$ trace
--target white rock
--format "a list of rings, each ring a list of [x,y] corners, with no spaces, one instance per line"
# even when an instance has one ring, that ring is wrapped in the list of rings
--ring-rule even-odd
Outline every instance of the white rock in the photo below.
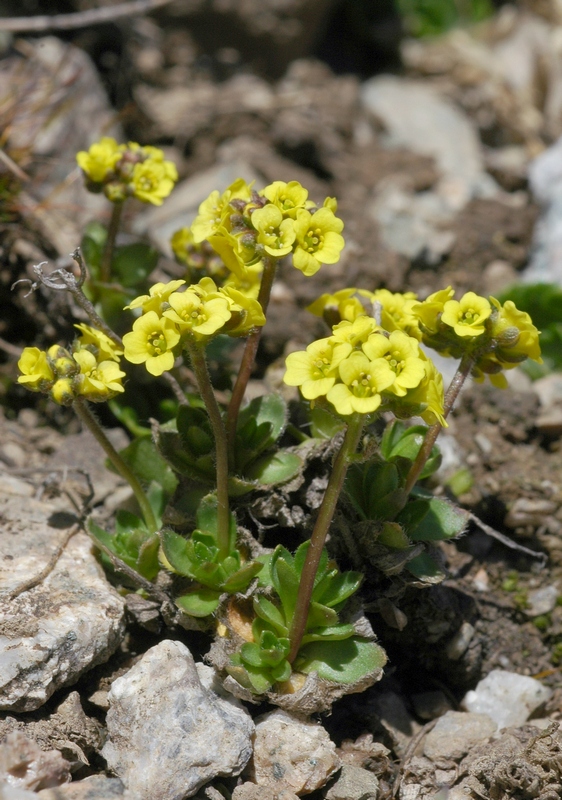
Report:
[[[493,721],[484,713],[466,713],[454,711],[449,711],[439,718],[435,726],[427,735],[424,742],[423,752],[426,757],[432,760],[442,759],[460,761],[475,745],[493,735],[497,729]]]
[[[346,765],[344,764],[336,782],[328,791],[326,795],[326,800],[375,800],[378,796],[379,783],[377,777],[371,772],[358,766]]]
[[[533,678],[502,670],[493,670],[488,676],[479,682],[475,690],[467,692],[463,700],[463,705],[468,711],[486,714],[496,723],[498,730],[507,727],[523,725],[534,710],[551,697],[552,691]]]
[[[110,769],[122,780],[132,800],[177,800],[193,795],[203,785],[215,777],[239,775],[252,754],[251,738],[254,726],[248,712],[203,687],[190,651],[182,643],[166,640],[149,650],[130,671],[113,682],[108,696],[110,709],[107,715],[108,740],[102,751]]]
[[[308,794],[323,786],[340,766],[340,761],[336,753],[336,748],[325,729],[318,723],[295,717],[282,710],[277,710],[263,716],[256,721],[256,728],[252,768],[253,778],[257,784],[278,789],[286,787],[298,795]]]
[[[13,787],[21,789],[37,791],[44,788],[57,787],[70,781],[70,765],[62,756],[58,750],[43,751],[37,743],[27,738],[22,731],[14,731],[7,734],[0,746],[0,780]]]
[[[90,538],[82,533],[75,534],[67,544],[51,572],[33,588],[11,597],[24,582],[40,575],[66,534],[74,519],[71,515],[56,511],[48,504],[27,498],[24,505],[20,498],[0,495],[2,530],[0,537],[0,597],[4,595],[0,608],[0,710],[28,711],[38,708],[59,688],[72,684],[88,669],[107,660],[119,645],[124,631],[124,601],[107,582],[101,568],[92,554]]]
[[[382,122],[388,134],[390,145],[404,147],[414,152],[434,158],[443,175],[440,195],[447,198],[451,207],[462,208],[471,197],[493,195],[497,188],[492,178],[485,173],[479,139],[474,125],[464,113],[438,94],[436,90],[424,83],[393,76],[385,75],[369,79],[362,86],[361,97],[364,108]]]
[[[74,782],[60,786],[53,790],[51,789],[42,790],[35,796],[36,800],[117,800],[124,797],[124,788],[120,780],[116,778],[110,778],[101,774],[97,774],[89,777],[83,780]]]
[[[550,585],[533,591],[528,592],[527,599],[528,605],[525,609],[525,615],[532,617],[550,613],[556,606],[560,592],[556,585]]]

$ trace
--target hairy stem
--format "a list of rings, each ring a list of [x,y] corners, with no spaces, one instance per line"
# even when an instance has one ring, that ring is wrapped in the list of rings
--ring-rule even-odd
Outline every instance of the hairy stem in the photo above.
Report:
[[[100,266],[100,282],[105,283],[109,283],[111,278],[111,268],[116,237],[119,229],[124,202],[117,202],[113,204],[112,212],[108,228],[107,236]]]
[[[73,404],[73,408],[83,423],[94,436],[119,474],[129,483],[141,510],[146,525],[150,533],[158,531],[158,525],[154,514],[147,497],[138,479],[130,468],[116,451],[85,402],[82,398],[77,398]]]
[[[442,428],[441,424],[437,423],[429,428],[426,433],[424,440],[418,454],[409,471],[404,489],[405,497],[408,497],[424,467],[431,453],[431,451]],[[454,376],[446,392],[444,400],[444,417],[446,418],[450,412],[465,381],[470,373],[474,363],[475,359],[473,355],[464,355]]]
[[[252,373],[263,328],[259,327],[254,329],[247,338],[241,363],[227,411],[226,426],[229,460],[230,467],[234,467],[235,455],[235,441],[239,412],[245,393],[247,385]],[[264,257],[264,268],[258,297],[258,301],[266,315],[276,268],[277,260],[270,257]]]
[[[334,462],[330,477],[314,527],[300,581],[296,605],[289,636],[291,646],[288,659],[291,664],[297,656],[305,631],[314,584],[322,552],[351,459],[356,452],[363,428],[365,417],[359,414],[353,414],[349,420],[343,442]]]
[[[215,441],[217,492],[217,512],[218,546],[221,559],[227,558],[230,550],[229,543],[229,530],[230,524],[228,486],[228,453],[226,431],[220,410],[213,389],[204,352],[204,347],[194,342],[188,342],[186,346],[188,351],[200,394],[206,408],[212,428]]]

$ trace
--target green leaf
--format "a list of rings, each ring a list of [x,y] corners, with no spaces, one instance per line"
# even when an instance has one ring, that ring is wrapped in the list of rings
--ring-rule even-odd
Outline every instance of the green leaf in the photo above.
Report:
[[[218,539],[218,502],[216,494],[209,494],[202,499],[199,505],[196,515],[196,524],[198,529],[213,536],[216,543]],[[229,511],[229,550],[232,551],[236,549],[237,529],[236,520],[233,513]]]
[[[428,511],[417,526],[407,530],[409,537],[412,541],[439,541],[454,538],[459,535],[465,530],[467,523],[466,514],[445,500],[438,498],[432,498],[428,503]],[[410,505],[427,502],[425,501],[413,501]]]
[[[156,445],[159,453],[172,468],[176,472],[197,481],[207,484],[213,484],[215,479],[215,470],[212,454],[195,458],[185,449],[180,435],[176,432],[160,428],[157,434]]]
[[[160,542],[158,535],[154,534],[143,543],[140,548],[137,563],[137,569],[140,574],[144,576],[147,580],[152,581],[156,578],[160,568],[158,557]]]
[[[178,481],[172,470],[158,451],[150,436],[143,436],[132,441],[127,447],[120,451],[120,455],[141,481],[148,484],[153,481],[160,485],[168,497],[172,495],[178,485]],[[108,462],[108,468],[115,470]]]
[[[261,485],[268,486],[285,482],[292,478],[298,474],[303,465],[302,459],[298,455],[281,450],[268,455],[264,456],[253,462],[246,470],[246,477],[252,480],[256,480]]]
[[[375,541],[385,546],[394,549],[402,550],[408,548],[411,544],[410,540],[399,523],[395,522],[385,522]]]
[[[253,605],[255,613],[263,620],[273,627],[278,634],[285,636],[288,634],[288,628],[282,613],[271,601],[264,596],[260,595],[253,598]]]
[[[279,682],[280,683],[288,681],[291,675],[292,671],[291,664],[287,660],[283,660],[279,665],[272,668],[271,671],[271,675],[275,682]]]
[[[155,268],[159,258],[159,252],[148,245],[141,243],[133,243],[116,248],[114,252],[111,266],[112,272],[122,286],[126,288],[138,288]]]
[[[208,616],[216,611],[219,605],[220,592],[214,590],[207,587],[203,587],[187,594],[179,597],[175,601],[177,606],[191,616],[200,618]]]
[[[380,450],[386,461],[392,461],[399,458],[405,458],[413,462],[418,454],[428,429],[426,425],[419,425],[407,427],[401,422],[396,420],[386,427],[381,441]],[[420,479],[427,477],[435,472],[441,464],[441,456],[438,447],[434,446],[428,459],[420,475]]]
[[[188,540],[169,529],[163,529],[160,534],[162,547],[165,556],[172,567],[178,574],[193,577],[196,569],[196,566],[190,553],[191,548],[188,545]]]
[[[428,553],[424,552],[410,560],[406,565],[406,569],[415,577],[419,580],[429,584],[436,584],[441,582],[446,578],[446,574],[440,566]]]
[[[306,556],[310,545],[310,540],[307,540],[300,545],[295,552],[292,561],[296,573],[300,578],[306,560]],[[317,571],[315,578],[315,587],[317,586],[327,571],[329,560],[327,549],[323,548],[319,561]]]
[[[345,428],[345,423],[340,417],[336,417],[327,410],[315,404],[315,407],[309,411],[310,427],[311,436],[315,438],[324,439],[331,439]]]
[[[243,662],[250,666],[259,667],[263,666],[261,655],[261,647],[256,643],[252,642],[250,643],[244,643],[240,648],[240,655]]]
[[[107,403],[116,418],[129,432],[134,437],[143,437],[151,435],[151,429],[140,424],[138,415],[135,409],[127,405],[122,405],[119,399],[115,398]]]
[[[333,607],[342,603],[357,591],[363,579],[362,573],[350,571],[340,573],[332,578],[320,594],[313,592],[313,599],[325,606]]]
[[[229,593],[233,593],[245,591],[252,579],[262,570],[263,566],[261,563],[254,561],[245,564],[236,572],[224,581],[222,588]]]
[[[335,626],[338,621],[338,614],[334,610],[315,602],[311,602],[309,608],[306,626],[306,630],[322,627]]]
[[[290,553],[282,546],[278,545],[273,555],[271,562],[271,573],[274,586],[281,600],[286,621],[289,626],[292,620],[298,592],[299,582],[299,577],[293,565],[293,559]]]
[[[298,658],[295,668],[307,675],[315,670],[320,677],[330,681],[347,684],[354,683],[383,668],[387,660],[384,650],[376,643],[354,636],[339,642],[314,642],[306,645],[299,651]]]
[[[239,415],[238,428],[242,431],[250,419],[254,421],[256,431],[261,431],[251,448],[256,454],[274,445],[285,428],[287,417],[287,405],[281,396],[277,394],[269,394],[254,399],[242,409]],[[241,442],[242,447],[245,447],[245,443]]]
[[[302,645],[315,641],[340,641],[349,638],[355,634],[355,630],[352,624],[341,624],[329,626],[308,631],[303,637]]]

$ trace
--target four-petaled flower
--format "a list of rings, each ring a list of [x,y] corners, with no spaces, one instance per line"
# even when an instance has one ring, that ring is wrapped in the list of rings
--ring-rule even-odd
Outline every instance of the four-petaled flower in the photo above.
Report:
[[[377,410],[382,401],[381,392],[392,384],[394,378],[394,374],[384,359],[378,359],[372,362],[363,352],[355,351],[339,363],[339,373],[342,383],[336,383],[327,393],[326,398],[335,408],[338,414],[345,416],[353,413],[370,414]]]
[[[452,299],[445,301],[441,318],[442,323],[453,328],[456,335],[462,337],[472,337],[481,335],[485,330],[484,323],[491,314],[492,308],[489,301],[473,292],[468,292],[458,301]]]
[[[180,334],[176,325],[168,319],[159,317],[155,311],[149,311],[133,323],[133,330],[123,336],[124,352],[125,358],[132,363],[138,364],[145,363],[147,371],[154,376],[159,376],[165,371],[172,369],[175,359],[174,349],[180,339]]]
[[[337,262],[345,243],[341,233],[343,226],[343,221],[336,217],[328,207],[322,207],[313,214],[303,208],[298,211],[294,225],[295,229],[297,246],[293,254],[293,265],[307,276],[315,274],[322,264],[333,264]]]
[[[392,331],[388,338],[381,333],[372,334],[362,346],[362,350],[369,359],[374,362],[380,360],[385,362],[394,375],[391,383],[386,387],[387,391],[392,392],[398,396],[405,396],[408,390],[417,386],[425,376],[424,364],[419,355],[419,346],[417,340],[401,331]]]
[[[98,402],[109,400],[119,393],[125,391],[121,383],[126,374],[119,368],[119,364],[112,360],[98,362],[94,354],[85,349],[74,352],[74,358],[80,367],[79,382],[79,394],[91,401]]]
[[[349,343],[338,342],[332,336],[314,342],[303,351],[294,352],[288,355],[286,360],[287,370],[284,377],[284,381],[287,385],[299,386],[304,397],[309,400],[314,400],[327,394],[334,385],[338,375],[337,369],[341,362],[351,353],[352,347]]]
[[[127,306],[123,310],[141,308],[143,312],[153,311],[159,314],[161,312],[163,304],[167,302],[169,296],[185,283],[185,280],[174,280],[165,284],[160,282],[153,285],[149,290],[149,295],[143,295],[136,298]]]
[[[88,151],[79,151],[76,156],[77,163],[92,183],[98,184],[102,184],[107,177],[113,173],[116,165],[121,159],[123,154],[115,139],[108,137],[103,137],[99,142],[92,144]]]
[[[171,162],[150,157],[134,166],[131,179],[132,194],[138,199],[144,202],[160,206],[165,198],[169,196],[178,178],[177,167]]]
[[[252,214],[252,222],[258,233],[257,242],[263,245],[266,253],[275,257],[281,257],[291,252],[293,243],[296,237],[293,220],[289,218],[284,218],[280,209],[271,203],[261,208],[256,209]]]
[[[46,352],[42,351],[35,347],[25,347],[18,362],[18,368],[21,374],[18,378],[18,383],[25,385],[28,390],[35,391],[44,391],[55,379],[55,375],[48,361]]]
[[[276,181],[263,189],[261,193],[266,198],[276,207],[282,212],[283,216],[295,219],[299,209],[306,209],[314,207],[314,203],[308,200],[308,192],[298,181],[291,181],[287,183],[280,181]]]

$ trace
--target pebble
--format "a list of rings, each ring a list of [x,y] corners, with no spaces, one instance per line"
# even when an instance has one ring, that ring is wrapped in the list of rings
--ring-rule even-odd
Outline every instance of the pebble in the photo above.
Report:
[[[547,411],[559,401],[562,401],[562,373],[555,372],[538,379],[532,383],[533,390],[539,397],[541,404],[543,414]]]
[[[341,764],[336,752],[336,748],[325,729],[318,723],[306,719],[293,716],[282,710],[277,710],[260,717],[256,722],[256,728],[253,760],[251,766],[252,777],[258,785],[271,787],[275,789],[286,788],[298,795],[308,794],[325,785],[329,779],[339,768]]]
[[[265,800],[264,795],[264,788],[254,783],[247,782],[235,788],[232,795],[232,800]],[[268,788],[267,800],[298,800],[298,796],[293,792],[287,789],[280,789],[278,792],[271,788],[271,794]]]
[[[378,796],[379,785],[378,778],[371,772],[365,769],[358,767],[344,764],[336,781],[326,794],[326,800],[375,800]]]
[[[562,146],[562,138],[559,138],[554,144],[534,159],[529,168],[529,182],[534,195],[543,206],[543,211],[535,228],[534,241],[530,251],[531,255],[529,266],[523,271],[522,276],[525,281],[531,283],[538,282],[562,284],[562,170],[561,166]]]
[[[47,789],[40,792],[36,796],[36,800],[116,800],[124,796],[124,787],[121,781],[116,778],[110,778],[104,775],[94,775],[83,780],[63,785],[54,790]]]
[[[530,617],[534,617],[552,612],[556,606],[560,592],[556,585],[550,585],[527,593],[527,606],[524,610],[526,615]]]
[[[493,720],[485,713],[469,713],[454,711],[449,711],[440,717],[434,727],[425,737],[423,752],[426,757],[432,760],[447,760],[458,761],[466,755],[472,747],[496,733],[496,726]]]
[[[552,691],[533,678],[504,670],[494,670],[476,685],[476,689],[467,692],[463,700],[463,705],[468,711],[487,715],[495,724],[498,730],[508,727],[517,727],[523,725],[535,709],[550,698]]]
[[[13,731],[5,737],[0,748],[0,780],[13,787],[34,791],[50,787],[57,787],[70,781],[70,766],[58,750],[43,750],[34,742],[28,738],[20,731]]]
[[[108,740],[101,751],[109,767],[122,781],[132,798],[140,800],[177,800],[194,795],[200,787],[217,776],[239,775],[251,756],[254,725],[247,711],[234,703],[223,699],[202,685],[195,663],[187,647],[180,642],[165,640],[146,652],[130,671],[113,682],[108,696],[110,707],[107,717]]]
[[[453,661],[459,660],[466,651],[475,632],[475,628],[468,622],[466,621],[461,624],[459,629],[448,643],[446,647],[446,654],[449,659]]]
[[[0,495],[0,508],[4,532],[0,539],[0,605],[0,710],[29,711],[39,708],[58,689],[72,684],[87,670],[106,661],[118,647],[124,633],[124,601],[107,582],[101,568],[93,555],[89,536],[77,532],[68,542],[51,572],[34,587],[11,597],[27,580],[40,575],[75,520],[72,515],[57,511],[49,504],[28,498],[24,504],[18,497]]]

